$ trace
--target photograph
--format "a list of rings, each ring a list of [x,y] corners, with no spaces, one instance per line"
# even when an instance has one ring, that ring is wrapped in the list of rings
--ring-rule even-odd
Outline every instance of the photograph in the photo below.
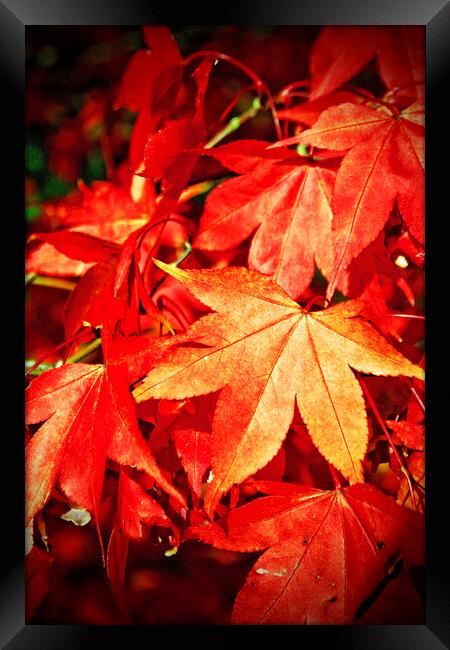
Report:
[[[424,622],[425,405],[424,400],[424,28],[419,26],[145,26],[140,27],[34,27],[26,31],[26,423],[26,618],[30,624],[420,624]]]
[[[447,188],[444,135],[448,119],[442,90],[449,80],[450,54],[447,39],[450,9],[444,0],[393,4],[382,0],[377,10],[348,0],[331,7],[323,0],[296,7],[288,0],[277,6],[230,5],[207,15],[137,2],[33,4],[25,0],[0,0],[0,17],[6,174],[4,318],[4,428],[7,446],[4,480],[5,564],[0,581],[0,646],[9,650],[98,648],[110,643],[235,642],[288,642],[370,650],[450,647],[447,543],[442,527],[446,488],[445,384],[435,371],[443,362],[446,254],[443,230]]]

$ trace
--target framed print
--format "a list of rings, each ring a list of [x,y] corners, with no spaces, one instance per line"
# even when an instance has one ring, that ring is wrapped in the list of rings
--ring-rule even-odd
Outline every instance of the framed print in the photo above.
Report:
[[[345,1],[330,9],[325,2],[257,8],[241,2],[217,9],[206,26],[201,12],[171,14],[169,6],[126,3],[13,2],[0,2],[5,150],[4,327],[4,443],[4,568],[2,574],[2,647],[94,647],[109,640],[198,639],[197,635],[295,640],[369,648],[443,648],[450,645],[446,510],[445,381],[435,373],[445,349],[446,258],[444,225],[446,103],[442,95],[449,69],[448,32],[450,13],[447,3],[381,3],[376,10]],[[17,306],[25,273],[25,312]]]

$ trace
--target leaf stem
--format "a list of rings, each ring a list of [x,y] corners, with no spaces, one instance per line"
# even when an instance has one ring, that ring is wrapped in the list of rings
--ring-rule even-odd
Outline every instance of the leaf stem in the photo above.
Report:
[[[43,276],[36,274],[27,274],[25,280],[26,285],[30,284],[34,284],[40,286],[44,286],[66,290],[71,291],[77,286],[77,283],[66,279]]]
[[[328,463],[329,468],[335,487],[336,491],[342,488],[341,480],[338,474],[338,473],[334,467],[331,463]]]
[[[182,203],[186,202],[195,197],[205,193],[214,187],[218,183],[223,179],[218,179],[216,180],[210,180],[204,181],[190,185],[181,193],[177,203]],[[183,223],[173,218],[167,218],[153,224],[155,226],[166,221],[173,221]],[[159,204],[161,202],[163,195],[161,194],[156,197],[156,204]]]
[[[420,320],[425,320],[425,317],[422,315],[409,314],[397,313],[389,313],[382,315],[373,317],[369,320],[375,320],[393,317],[398,318],[406,318]]]
[[[275,102],[285,103],[286,98],[288,98],[292,95],[292,91],[301,88],[309,88],[309,80],[301,80],[292,83],[282,88],[274,98]],[[306,96],[309,96],[309,93],[306,93]]]
[[[407,384],[411,391],[411,393],[415,399],[424,414],[425,412],[425,405],[423,401],[412,383],[406,378],[405,379],[405,383]]]
[[[394,455],[402,472],[405,476],[408,483],[409,490],[414,510],[417,510],[417,506],[409,473],[395,445],[392,440],[392,438],[386,427],[373,398],[362,377],[359,374],[359,380],[365,396],[374,415],[384,434],[388,441],[390,450]]]
[[[173,316],[179,320],[185,330],[187,330],[191,322],[181,307],[174,301],[165,294],[162,299],[161,310],[163,309]]]
[[[179,258],[169,265],[176,267],[189,255],[192,250],[192,246],[188,241],[184,242],[185,250]],[[162,278],[155,284],[151,290],[150,295],[152,297],[167,278],[167,274],[164,274]]]
[[[311,307],[315,305],[321,306],[325,308],[328,304],[329,301],[324,297],[326,296],[317,295],[319,296],[314,296],[307,304],[305,308],[306,311],[309,312]]]
[[[143,280],[146,276],[151,263],[151,258],[157,254],[157,248],[160,242],[165,228],[168,222],[174,222],[183,225],[183,221],[172,217],[165,217],[165,218],[148,225],[139,240],[140,241],[139,246],[143,243],[145,237],[151,229],[157,226],[162,226],[156,236],[153,246],[142,271]],[[185,189],[186,195],[190,190],[191,194],[182,200],[187,200],[210,189],[209,187],[205,189],[206,185],[213,184],[215,181],[206,181],[206,182],[193,185]],[[179,201],[181,201],[182,195],[180,195]]]
[[[267,96],[267,104],[271,113],[278,139],[282,139],[282,134],[280,124],[277,113],[274,100],[267,84],[262,80],[260,76],[247,66],[238,60],[231,56],[221,52],[206,50],[200,50],[189,55],[184,61],[185,66],[189,65],[194,59],[203,57],[204,58],[209,57],[218,61],[220,60],[225,61],[241,70],[245,74],[253,81],[259,96],[263,93]]]
[[[178,203],[182,203],[186,202],[195,197],[207,192],[215,186],[221,179],[216,180],[210,180],[197,183],[187,187],[181,194],[179,198]]]
[[[190,242],[186,241],[184,242],[185,248],[185,250],[179,258],[170,265],[176,267],[191,253],[192,249]]]
[[[305,157],[309,157],[310,154],[309,153],[308,146],[303,144],[299,144],[296,148],[296,152],[301,156]]]
[[[388,101],[390,97],[395,95],[399,92],[410,88],[415,88],[421,86],[425,83],[425,79],[423,79],[416,82],[395,87],[386,92],[383,98],[386,101]]]
[[[204,149],[212,148],[222,140],[235,131],[240,128],[240,126],[257,115],[263,108],[261,103],[259,97],[255,97],[250,108],[245,111],[241,114],[230,119],[226,126],[220,131],[205,145]]]
[[[66,340],[59,344],[54,348],[48,351],[35,362],[26,372],[25,377],[33,373],[35,369],[42,365],[46,358],[54,354],[59,350],[78,341],[87,335],[85,332],[81,332]]]
[[[101,338],[96,338],[90,343],[76,352],[75,354],[68,358],[66,362],[67,364],[79,362],[80,361],[89,355],[98,348],[100,347],[101,343]]]
[[[220,116],[221,121],[225,120],[233,109],[237,104],[242,96],[250,92],[255,89],[257,90],[254,83],[250,85],[241,89],[236,95],[232,101],[225,109]]]

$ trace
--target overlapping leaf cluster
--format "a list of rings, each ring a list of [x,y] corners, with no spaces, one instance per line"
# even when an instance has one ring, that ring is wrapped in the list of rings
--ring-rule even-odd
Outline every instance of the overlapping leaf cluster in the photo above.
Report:
[[[125,108],[137,113],[127,158],[113,179],[79,187],[79,193],[51,206],[57,225],[30,238],[27,260],[28,278],[68,278],[73,284],[64,314],[65,347],[61,365],[35,376],[27,389],[26,522],[31,542],[37,544],[47,503],[56,498],[92,517],[114,593],[125,610],[124,588],[129,544],[148,535],[155,526],[165,530],[174,553],[180,543],[195,539],[220,549],[261,553],[234,603],[232,623],[351,623],[361,618],[399,569],[413,592],[409,570],[423,565],[423,367],[417,330],[409,331],[420,319],[424,210],[423,33],[420,28],[324,28],[310,52],[310,79],[293,82],[273,96],[263,80],[241,63],[220,52],[199,51],[183,59],[171,32],[163,27],[145,27],[147,48],[133,54],[116,95],[114,110]],[[209,90],[218,64],[249,80],[241,94],[246,106],[229,121],[230,109],[211,117]],[[240,139],[238,128],[260,116],[273,120],[271,140]],[[114,521],[105,528],[101,497],[107,471],[117,483]],[[364,69],[373,83],[364,83]]]

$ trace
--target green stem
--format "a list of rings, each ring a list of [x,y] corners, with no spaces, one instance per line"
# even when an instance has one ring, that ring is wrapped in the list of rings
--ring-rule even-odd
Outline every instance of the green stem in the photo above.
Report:
[[[56,364],[42,362],[38,364],[31,359],[26,359],[25,364],[26,376],[30,375],[31,376],[37,376],[41,374],[46,371],[59,367],[63,363],[54,363]]]
[[[178,203],[182,203],[187,201],[195,197],[205,193],[212,189],[221,179],[216,180],[205,181],[198,183],[192,185],[188,187],[181,193]]]
[[[184,242],[185,247],[185,251],[183,253],[177,260],[172,263],[171,262],[171,266],[177,267],[191,252],[192,248],[191,244],[187,241]]]
[[[101,338],[96,338],[90,343],[85,346],[79,350],[73,355],[67,359],[66,364],[75,363],[80,361],[89,355],[98,348],[101,344]]]
[[[261,111],[263,107],[258,97],[255,97],[250,108],[248,109],[240,115],[233,117],[222,130],[217,133],[205,146],[205,149],[213,147],[229,135],[236,131],[240,126],[254,117]]]
[[[66,360],[66,364],[79,362],[88,356],[98,348],[101,344],[101,338],[96,338],[88,344],[83,347]],[[60,360],[54,364],[47,364],[43,362],[39,363],[33,365],[32,360],[25,360],[26,369],[31,363],[31,369],[28,369],[27,375],[29,374],[33,376],[38,375],[47,370],[61,367],[63,362]],[[66,342],[65,342],[58,347],[66,346]]]
[[[309,155],[308,146],[303,144],[299,144],[296,149],[297,153],[302,156],[305,157],[309,157]]]
[[[216,184],[220,183],[222,179],[215,180],[209,180],[200,182],[189,186],[181,193],[177,203],[182,203],[186,202],[195,197],[205,193],[212,189]],[[163,197],[162,193],[156,197],[156,203],[159,204]],[[159,224],[169,220],[164,220],[160,222],[152,225],[155,226]],[[175,219],[171,219],[171,221],[176,221]]]
[[[58,278],[43,276],[36,274],[27,274],[25,278],[25,285],[34,284],[40,286],[45,286],[71,291],[77,286],[77,283],[69,280],[66,280],[62,278]]]

